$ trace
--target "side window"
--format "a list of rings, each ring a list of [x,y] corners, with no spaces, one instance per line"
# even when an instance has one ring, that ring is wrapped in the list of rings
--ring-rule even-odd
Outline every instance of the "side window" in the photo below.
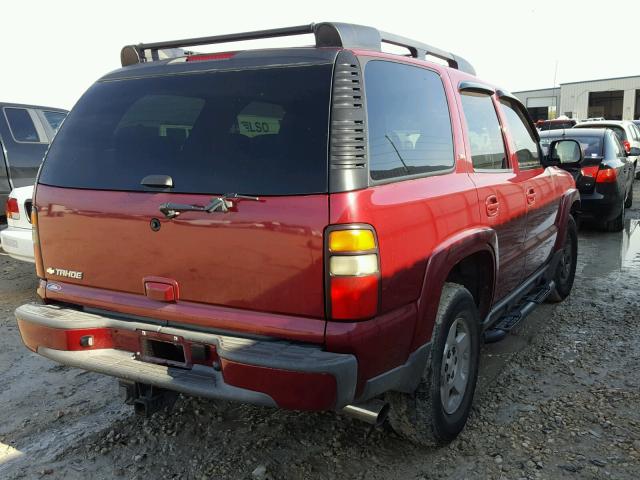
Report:
[[[62,112],[48,111],[41,111],[54,132],[58,130],[62,122],[66,118],[66,114]]]
[[[25,142],[40,143],[40,139],[35,126],[28,111],[22,108],[5,108],[4,112],[13,137],[18,142]]]
[[[373,180],[382,180],[448,170],[454,167],[453,141],[449,111],[442,81],[437,73],[421,68],[397,63],[381,61],[370,61],[366,67],[365,74],[369,141],[370,175]]]
[[[535,168],[541,166],[537,144],[535,137],[528,125],[528,121],[521,110],[521,109],[507,100],[501,100],[502,109],[505,115],[506,121],[510,135],[515,146],[518,163],[521,169],[525,168]]]
[[[486,94],[471,92],[462,92],[461,98],[467,125],[473,165],[475,169],[481,170],[486,169],[504,169],[508,168],[503,137],[496,111],[490,96]]]

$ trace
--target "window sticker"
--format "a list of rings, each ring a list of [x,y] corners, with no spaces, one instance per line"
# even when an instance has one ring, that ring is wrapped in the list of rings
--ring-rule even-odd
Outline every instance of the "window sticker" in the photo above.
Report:
[[[237,115],[237,133],[252,138],[261,135],[273,135],[280,133],[280,126],[285,112],[281,106],[273,104],[261,102],[251,102]]]

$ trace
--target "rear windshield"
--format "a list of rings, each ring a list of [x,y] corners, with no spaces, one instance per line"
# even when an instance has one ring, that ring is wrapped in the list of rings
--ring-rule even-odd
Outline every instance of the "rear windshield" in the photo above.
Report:
[[[323,193],[327,191],[327,145],[332,65],[209,72],[103,82],[98,82],[83,96],[61,127],[49,151],[40,176],[40,183],[63,187],[133,191],[149,190],[139,182],[148,175],[168,175],[172,177],[175,193],[234,193],[272,195]]]
[[[612,130],[617,136],[621,142],[627,140],[627,137],[624,128],[618,126],[606,124],[595,124],[591,125],[580,126],[576,128],[606,128]]]
[[[538,128],[543,131],[562,129],[568,129],[573,127],[577,123],[574,121],[556,121],[552,122],[542,122],[538,124]]]
[[[603,136],[584,136],[572,137],[568,135],[560,137],[544,137],[540,139],[540,144],[543,150],[544,155],[548,155],[548,148],[551,142],[557,140],[575,140],[580,144],[584,159],[603,156]]]

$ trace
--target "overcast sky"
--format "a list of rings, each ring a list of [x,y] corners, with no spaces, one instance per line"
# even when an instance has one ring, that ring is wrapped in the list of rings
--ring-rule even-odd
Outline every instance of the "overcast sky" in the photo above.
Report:
[[[567,0],[401,1],[386,2],[346,0],[290,1],[260,0],[213,1],[111,0],[106,2],[59,0],[38,1],[22,0],[2,0],[0,31],[0,41],[5,53],[0,70],[0,100],[70,108],[93,81],[105,73],[119,67],[119,51],[126,44],[202,36],[302,24],[329,20],[365,24],[422,41],[463,56],[476,68],[479,77],[513,91],[553,86],[555,67],[558,62],[557,83],[640,74],[640,1],[594,2]],[[301,45],[304,40],[261,41],[260,46]],[[201,48],[200,51],[215,51],[221,48]]]

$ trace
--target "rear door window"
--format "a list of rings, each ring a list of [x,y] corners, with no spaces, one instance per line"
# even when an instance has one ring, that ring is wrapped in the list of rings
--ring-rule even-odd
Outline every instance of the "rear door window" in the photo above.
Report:
[[[504,112],[507,124],[512,141],[515,147],[518,163],[520,168],[534,168],[541,167],[538,145],[528,121],[519,107],[506,100],[501,100],[502,111]]]
[[[370,161],[370,175],[373,180],[381,181],[395,178],[422,175],[440,171],[448,171],[454,167],[454,159],[451,123],[448,106],[442,81],[437,73],[426,69],[392,62],[378,61],[369,61],[365,70]]]
[[[15,141],[29,143],[40,143],[41,141],[31,116],[28,110],[23,108],[18,108],[6,107],[4,111],[10,130]]]
[[[281,195],[326,193],[328,180],[328,129],[332,65],[321,65],[210,72],[99,82],[86,93],[63,123],[48,153],[40,178],[41,183],[65,187],[133,191],[147,190],[139,182],[147,175],[169,175],[173,178],[174,192],[191,193],[234,193],[264,195]]]
[[[508,165],[502,132],[491,96],[485,94],[465,91],[461,93],[461,97],[464,113],[474,169],[481,170],[507,169]]]

